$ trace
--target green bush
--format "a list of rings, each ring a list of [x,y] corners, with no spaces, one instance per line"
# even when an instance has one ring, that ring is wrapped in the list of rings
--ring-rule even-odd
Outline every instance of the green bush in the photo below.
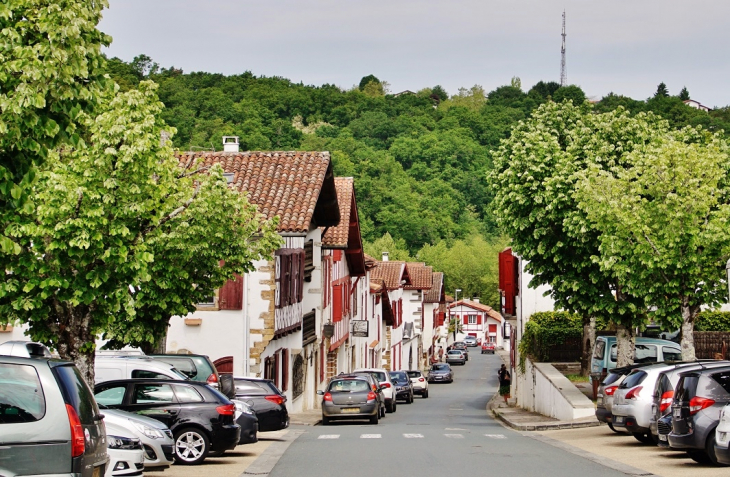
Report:
[[[569,338],[582,338],[582,320],[580,316],[572,313],[561,311],[553,312],[539,312],[532,315],[525,326],[525,331],[518,346],[520,356],[519,363],[520,372],[524,372],[525,366],[525,358],[528,357],[537,362],[549,360],[548,354],[550,347],[564,343]]]
[[[695,331],[717,331],[730,332],[730,312],[716,311],[708,311],[710,310],[700,312],[695,319],[695,325],[694,327]]]

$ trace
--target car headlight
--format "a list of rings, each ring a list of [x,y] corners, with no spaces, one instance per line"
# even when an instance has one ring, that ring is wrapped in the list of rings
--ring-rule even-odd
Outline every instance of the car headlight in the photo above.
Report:
[[[254,411],[252,409],[247,403],[240,401],[235,401],[236,400],[233,401],[236,406],[237,410],[242,413],[249,415],[254,415]]]
[[[107,436],[107,447],[112,449],[133,450],[142,448],[141,444],[139,439],[117,436]]]
[[[149,426],[130,420],[135,428],[141,433],[147,437],[151,439],[161,439],[165,437],[163,432],[161,430],[149,427]]]

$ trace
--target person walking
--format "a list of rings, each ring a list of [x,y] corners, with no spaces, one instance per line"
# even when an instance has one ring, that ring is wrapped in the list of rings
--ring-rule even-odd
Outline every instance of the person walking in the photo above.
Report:
[[[504,402],[507,403],[510,397],[511,377],[509,372],[507,369],[505,364],[502,365],[498,372],[499,382],[499,394],[504,398]]]

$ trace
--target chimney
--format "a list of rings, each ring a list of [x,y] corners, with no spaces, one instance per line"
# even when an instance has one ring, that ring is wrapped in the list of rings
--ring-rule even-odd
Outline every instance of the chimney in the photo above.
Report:
[[[223,136],[223,148],[224,152],[239,152],[239,136]]]
[[[472,298],[473,299],[471,300],[475,303],[479,304],[480,302],[480,298],[476,297]]]
[[[383,262],[387,262],[389,258],[389,252],[382,252],[382,260]]]

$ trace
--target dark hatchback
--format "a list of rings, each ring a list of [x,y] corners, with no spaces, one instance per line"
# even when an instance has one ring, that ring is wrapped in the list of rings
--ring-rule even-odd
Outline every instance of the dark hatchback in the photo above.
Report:
[[[289,417],[286,403],[287,399],[276,386],[272,380],[267,379],[243,377],[234,377],[235,391],[235,399],[242,401],[249,405],[256,415],[258,419],[258,428],[259,432],[266,432],[284,429],[289,427]]]
[[[156,419],[168,426],[173,433],[176,461],[180,464],[200,464],[211,453],[219,454],[237,446],[240,440],[241,428],[234,420],[235,405],[221,393],[206,384],[188,381],[152,379],[131,379],[125,380],[107,381],[96,386],[94,391],[96,399],[99,403],[111,408],[135,413]]]
[[[396,400],[403,400],[407,403],[411,404],[414,400],[414,393],[412,384],[408,375],[405,371],[392,371],[389,373],[396,390]]]
[[[718,466],[717,457],[715,453],[715,430],[720,420],[720,412],[724,405],[730,403],[730,367],[724,367],[692,371],[681,373],[672,404],[672,429],[668,436],[668,442],[670,447],[687,451],[688,455],[697,462],[710,462]]]

